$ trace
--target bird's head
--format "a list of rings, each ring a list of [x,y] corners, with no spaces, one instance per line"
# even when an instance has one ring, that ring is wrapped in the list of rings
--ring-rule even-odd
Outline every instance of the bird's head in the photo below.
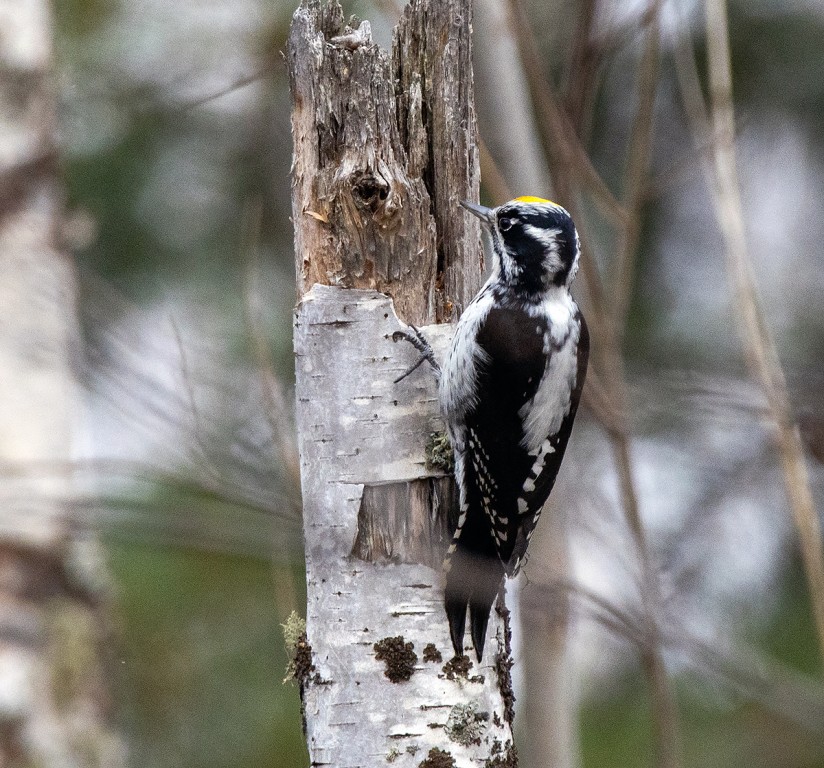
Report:
[[[564,208],[546,199],[528,196],[517,198],[495,208],[489,208],[464,201],[460,205],[479,218],[490,235],[495,256],[494,268],[503,282],[517,289],[534,294],[543,293],[552,286],[569,286],[577,273],[580,254],[580,241],[571,217]]]

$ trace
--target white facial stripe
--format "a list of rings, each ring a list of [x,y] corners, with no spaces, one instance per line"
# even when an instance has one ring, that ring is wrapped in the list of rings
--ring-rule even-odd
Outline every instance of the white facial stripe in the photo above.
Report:
[[[566,281],[566,285],[570,286],[578,271],[581,252],[580,238],[576,229],[575,231],[575,254],[573,262]]]
[[[557,236],[561,234],[561,229],[543,229],[530,224],[524,224],[523,227],[525,233],[531,238],[540,243],[548,250],[557,250]]]
[[[544,264],[547,271],[552,274],[563,269],[564,265],[560,257],[560,251],[558,237],[561,233],[561,229],[543,229],[530,224],[524,224],[524,231],[526,235],[541,245],[544,250]]]

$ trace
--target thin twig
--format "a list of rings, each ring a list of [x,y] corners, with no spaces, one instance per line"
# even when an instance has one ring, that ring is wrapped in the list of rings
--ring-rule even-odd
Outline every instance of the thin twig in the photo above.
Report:
[[[478,143],[482,185],[490,198],[498,204],[510,200],[513,196],[512,192],[507,183],[494,158],[491,154],[483,138],[479,136]]]
[[[183,112],[189,111],[233,93],[254,83],[263,79],[274,71],[279,62],[273,59],[272,61],[264,65],[257,71],[251,74],[240,77],[234,81],[216,91],[204,95],[187,101],[180,106],[179,110]]]
[[[662,639],[669,648],[681,653],[690,667],[701,676],[716,680],[720,677],[733,690],[751,700],[759,703],[769,711],[816,734],[824,734],[824,699],[820,688],[813,680],[768,656],[738,642],[733,646],[721,638],[712,643],[695,635],[691,629],[674,617],[668,623],[668,629]],[[639,645],[644,645],[648,640],[640,628],[637,614],[575,581],[553,580],[549,582],[530,585],[546,591],[549,603],[555,593],[569,594],[582,615],[588,616],[619,636]]]
[[[785,380],[776,348],[761,311],[751,269],[735,158],[731,63],[727,14],[725,0],[706,0],[706,27],[711,103],[711,116],[716,140],[712,144],[718,193],[715,208],[725,241],[728,272],[734,295],[746,360],[753,375],[763,387],[777,431],[780,459],[790,503],[800,540],[802,554],[818,635],[820,650],[824,657],[824,564],[821,528],[812,498],[799,430],[793,418]]]
[[[605,357],[608,381],[614,394],[617,413],[626,413],[626,385],[621,354],[623,332],[634,276],[642,207],[648,175],[653,125],[654,100],[658,81],[660,32],[659,25],[659,2],[652,2],[645,17],[647,27],[646,42],[638,74],[639,102],[630,140],[626,176],[624,210],[626,215],[619,233],[619,247],[616,257],[614,288],[615,292],[610,321],[605,324],[609,331],[609,342]],[[641,568],[641,594],[643,605],[643,630],[648,642],[642,650],[642,661],[651,684],[656,750],[656,764],[662,768],[675,768],[681,764],[680,729],[677,701],[665,667],[659,619],[662,615],[658,576],[650,556],[633,477],[628,432],[625,428],[618,431],[609,431],[609,437],[618,473],[623,508],[634,540]]]
[[[589,132],[590,117],[596,91],[595,80],[600,67],[602,47],[593,43],[593,32],[598,10],[598,0],[582,0],[578,15],[578,22],[566,77],[565,101],[570,121],[576,129],[576,134],[580,137],[586,137]]]
[[[685,21],[681,18],[678,25],[680,30],[676,35],[673,47],[675,69],[682,101],[693,138],[693,143],[703,160],[702,165],[709,188],[715,200],[719,198],[718,180],[713,170],[712,164],[715,150],[709,111],[702,92],[699,75],[692,44],[686,32]]]
[[[543,75],[542,61],[530,26],[518,0],[510,0],[510,4],[515,31],[525,70],[532,100],[539,117],[538,123],[541,128],[542,145],[555,177],[560,166],[568,170],[577,182],[590,193],[601,211],[611,222],[620,224],[627,215],[622,206],[612,193],[593,165],[585,149],[579,141],[571,123],[561,108],[549,82]]]
[[[641,226],[641,210],[644,202],[650,163],[650,149],[652,140],[654,104],[658,81],[660,39],[659,10],[660,3],[654,3],[648,15],[645,45],[638,73],[638,85],[639,101],[629,143],[624,200],[624,208],[626,215],[619,239],[619,247],[616,255],[615,276],[613,283],[613,319],[621,342],[634,281],[637,249]]]

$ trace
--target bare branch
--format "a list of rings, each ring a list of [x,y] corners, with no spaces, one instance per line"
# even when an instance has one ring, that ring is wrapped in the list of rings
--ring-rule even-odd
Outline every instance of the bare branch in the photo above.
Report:
[[[824,657],[824,563],[821,527],[812,497],[799,429],[794,421],[784,376],[776,348],[760,308],[748,251],[735,155],[731,62],[726,0],[706,0],[706,26],[713,132],[716,139],[712,144],[715,175],[717,179],[716,213],[725,241],[728,273],[733,291],[746,360],[750,371],[763,387],[777,432],[780,459],[790,504],[801,544],[801,550],[811,598],[821,652]]]
[[[543,66],[531,28],[519,0],[510,0],[513,20],[533,102],[539,117],[538,124],[543,128],[541,135],[545,153],[550,164],[554,181],[561,174],[569,173],[574,180],[589,192],[604,215],[615,224],[620,224],[626,217],[626,212],[595,169],[585,149],[580,143],[572,125],[560,106],[551,86],[543,74]],[[569,199],[561,201],[569,209]]]
[[[483,138],[479,138],[478,144],[479,150],[480,166],[483,186],[491,198],[496,201],[505,201],[512,198],[513,194],[498,166],[494,158],[491,154]]]
[[[625,177],[624,208],[626,214],[621,231],[615,266],[615,277],[612,282],[614,295],[612,312],[620,343],[634,283],[636,254],[641,225],[641,209],[644,203],[648,177],[653,127],[654,104],[658,81],[660,37],[660,27],[658,17],[660,2],[656,2],[647,16],[646,40],[638,74],[639,101],[630,139]]]

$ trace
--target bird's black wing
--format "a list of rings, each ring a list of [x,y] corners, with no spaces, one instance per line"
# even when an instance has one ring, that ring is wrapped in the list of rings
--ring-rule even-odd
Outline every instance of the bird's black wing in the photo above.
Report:
[[[475,459],[484,510],[491,525],[499,559],[506,565],[513,550],[521,516],[517,502],[523,495],[523,485],[536,460],[524,446],[525,437],[521,410],[534,396],[548,364],[550,351],[546,349],[545,337],[548,332],[546,320],[530,316],[526,312],[514,309],[493,309],[479,330],[478,342],[486,357],[478,375],[478,405],[466,418],[468,437],[468,454]]]
[[[542,510],[552,490],[563,459],[579,404],[587,370],[589,353],[589,332],[585,321],[579,310],[575,318],[579,325],[576,357],[577,367],[575,383],[570,396],[570,407],[557,433],[547,436],[549,450],[542,457],[538,457],[523,479],[529,483],[530,490],[523,489],[519,505],[519,523],[514,535],[513,546],[504,562],[506,571],[510,576],[516,575],[519,569]]]
[[[481,659],[490,609],[501,585],[507,563],[516,544],[517,526],[517,499],[524,480],[535,459],[522,447],[523,431],[519,410],[532,396],[545,368],[544,336],[547,329],[546,322],[514,309],[492,308],[476,336],[481,349],[475,380],[477,397],[465,418],[465,442],[457,468],[459,486],[463,488],[461,518],[447,561],[446,609],[456,653],[461,655],[467,602],[470,609],[471,632],[477,656]]]

